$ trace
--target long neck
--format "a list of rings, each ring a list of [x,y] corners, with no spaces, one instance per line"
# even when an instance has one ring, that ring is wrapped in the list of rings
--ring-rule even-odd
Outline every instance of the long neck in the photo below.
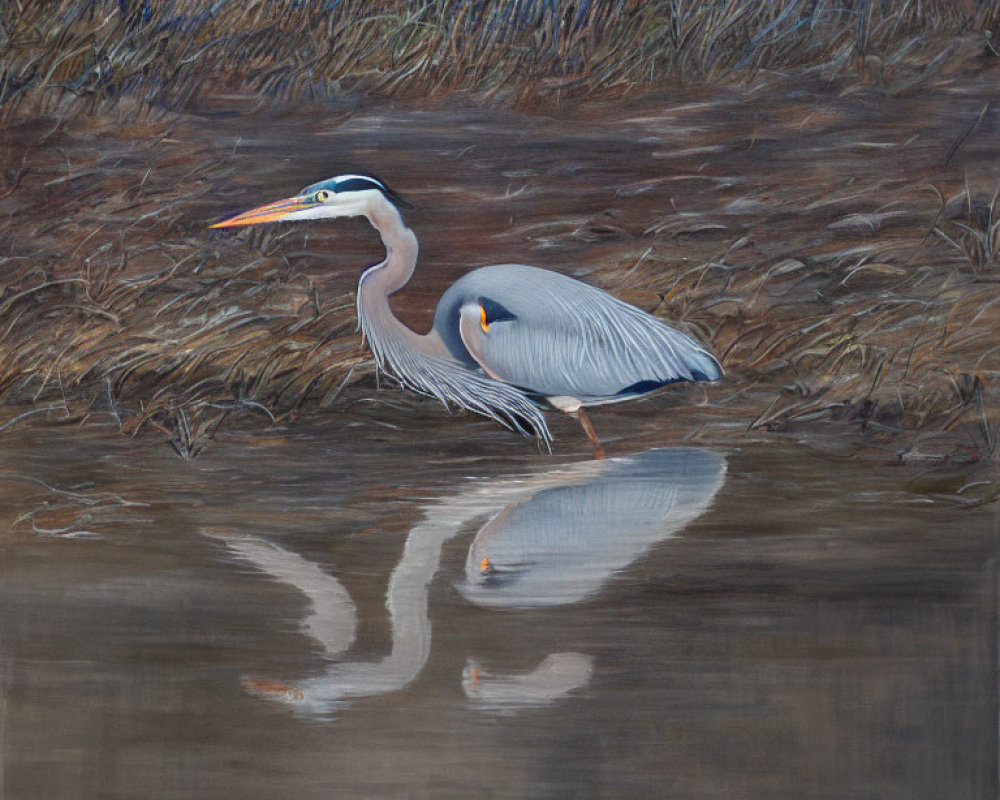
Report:
[[[389,296],[407,284],[415,269],[419,247],[416,236],[404,223],[397,209],[388,200],[372,204],[364,214],[379,233],[386,249],[386,259],[365,271],[360,279],[357,297],[359,320],[364,335],[384,368],[383,357],[391,350],[401,347],[407,350],[438,356],[447,356],[447,351],[436,334],[422,336],[409,329],[394,316],[388,301]]]
[[[397,209],[385,200],[367,210],[366,217],[379,233],[386,249],[386,260],[370,268],[362,275],[361,285],[369,297],[368,301],[385,300],[387,305],[387,297],[402,288],[410,279],[415,269],[418,253],[418,244],[416,236],[404,223]]]
[[[502,424],[526,434],[538,436],[547,445],[551,438],[542,412],[521,389],[478,375],[453,357],[439,334],[433,327],[427,335],[418,335],[394,317],[388,301],[389,296],[407,283],[415,268],[418,246],[413,232],[406,228],[397,210],[386,200],[379,198],[371,203],[363,212],[381,235],[387,251],[386,259],[363,274],[359,283],[357,302],[360,327],[373,354],[378,369],[392,376],[403,386],[438,399],[447,406],[465,408],[495,419]]]

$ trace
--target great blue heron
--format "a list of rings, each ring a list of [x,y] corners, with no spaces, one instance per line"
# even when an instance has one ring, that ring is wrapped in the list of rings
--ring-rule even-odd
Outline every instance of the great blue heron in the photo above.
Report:
[[[418,251],[417,237],[404,223],[400,211],[412,207],[374,175],[346,174],[310,185],[297,195],[253,209],[211,226],[221,228],[270,222],[365,216],[380,234],[386,250],[386,260],[365,270],[358,284],[357,303],[360,326],[379,368],[408,388],[489,417],[525,435],[533,435],[549,447],[552,438],[542,411],[545,403],[579,419],[599,458],[605,455],[585,408],[637,398],[674,382],[715,380],[722,373],[717,359],[695,341],[647,313],[581,281],[549,270],[514,264],[481,267],[463,276],[444,293],[437,307],[431,331],[421,336],[395,318],[387,298],[406,284],[414,272]]]

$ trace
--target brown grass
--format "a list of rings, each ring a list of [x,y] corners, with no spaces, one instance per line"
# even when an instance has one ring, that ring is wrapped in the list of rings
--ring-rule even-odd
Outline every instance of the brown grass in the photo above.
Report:
[[[751,429],[790,430],[832,420],[897,459],[989,459],[997,455],[999,411],[1000,229],[995,150],[982,150],[983,131],[995,131],[995,109],[981,100],[960,121],[925,113],[941,86],[978,96],[970,86],[995,80],[997,57],[981,28],[997,22],[997,3],[710,3],[592,4],[588,13],[566,24],[556,3],[343,3],[330,13],[250,0],[189,21],[187,35],[166,35],[188,4],[63,3],[53,12],[26,3],[21,15],[5,4],[4,126],[0,133],[0,400],[11,407],[4,424],[111,416],[125,433],[160,430],[181,457],[195,457],[222,426],[244,417],[269,425],[307,406],[335,404],[346,387],[371,379],[372,367],[355,331],[354,297],[347,282],[317,282],[300,232],[268,229],[240,238],[209,237],[206,221],[247,201],[241,162],[214,142],[217,123],[162,108],[193,107],[224,90],[242,93],[267,108],[353,92],[420,95],[466,91],[491,101],[616,94],[657,87],[676,77],[693,82],[759,78],[736,90],[749,113],[732,114],[731,96],[702,91],[697,102],[676,113],[659,99],[631,107],[613,136],[662,136],[666,165],[628,186],[603,186],[605,202],[623,205],[567,222],[542,208],[513,238],[553,246],[623,242],[592,280],[698,333],[722,357],[729,375],[712,402]],[[912,118],[864,121],[843,110],[853,94],[914,102]],[[669,197],[671,202],[632,208],[628,197]],[[796,79],[774,77],[768,70],[800,64]],[[567,120],[568,127],[605,124],[585,115]],[[808,103],[794,80],[812,81]]]
[[[804,175],[802,185],[783,187],[780,176],[757,175],[763,187],[753,194],[785,195],[777,205],[754,209],[750,236],[735,236],[733,213],[677,213],[650,226],[656,238],[638,260],[602,274],[606,286],[627,285],[632,298],[685,325],[712,344],[730,373],[720,403],[737,407],[749,429],[796,431],[833,421],[847,426],[850,436],[898,460],[973,461],[996,459],[1000,408],[1000,265],[996,259],[998,193],[977,192],[965,182],[921,176],[919,166],[909,178],[886,179],[894,156],[869,158],[847,173],[842,186],[822,187]],[[754,207],[755,197],[736,193],[727,207]],[[691,263],[692,253],[706,253]],[[818,159],[838,157],[820,152]]]
[[[721,2],[677,0],[574,3],[551,0],[349,0],[334,3],[275,0],[211,3],[176,0],[63,0],[52,4],[20,0],[0,5],[2,64],[0,94],[4,119],[16,112],[49,113],[67,97],[89,113],[125,97],[158,107],[184,109],[223,93],[247,93],[263,105],[310,102],[355,95],[428,95],[467,92],[493,102],[616,94],[685,82],[713,82],[751,76],[763,70],[816,70],[828,76],[894,70],[918,53],[926,64],[951,48],[950,36],[992,31],[1000,16],[997,2],[885,0],[725,0]]]
[[[353,297],[321,298],[309,278],[290,269],[282,254],[282,236],[267,230],[250,253],[235,246],[220,252],[207,235],[184,236],[177,231],[210,186],[225,179],[211,148],[164,147],[159,158],[138,156],[167,129],[154,124],[132,132],[131,140],[89,124],[76,138],[59,137],[59,144],[17,143],[16,130],[6,137],[7,163],[19,164],[9,182],[5,222],[0,229],[3,246],[3,282],[0,288],[0,396],[9,404],[48,404],[64,413],[86,414],[91,407],[113,415],[127,434],[152,426],[168,432],[179,454],[195,455],[226,416],[237,410],[276,419],[268,404],[290,413],[308,396],[326,405],[334,401],[348,371],[364,374],[362,347],[354,334]]]

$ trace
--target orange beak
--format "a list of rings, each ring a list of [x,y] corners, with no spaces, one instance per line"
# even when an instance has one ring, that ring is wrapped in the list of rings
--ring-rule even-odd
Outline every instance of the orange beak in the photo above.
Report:
[[[220,228],[242,226],[279,221],[292,212],[311,206],[304,195],[288,198],[255,208],[209,226],[209,228]]]

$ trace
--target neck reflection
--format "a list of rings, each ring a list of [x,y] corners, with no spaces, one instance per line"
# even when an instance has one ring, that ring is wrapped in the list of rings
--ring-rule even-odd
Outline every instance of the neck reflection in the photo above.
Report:
[[[422,519],[410,530],[401,558],[390,578],[386,599],[392,638],[391,653],[378,661],[333,663],[321,674],[292,686],[276,681],[246,681],[245,686],[256,694],[290,704],[306,714],[326,714],[348,699],[402,690],[419,675],[431,653],[432,634],[428,611],[428,589],[438,569],[443,545],[477,518],[489,517],[470,547],[461,592],[470,602],[489,607],[526,608],[578,602],[597,592],[615,574],[640,557],[653,544],[676,533],[705,510],[724,481],[725,461],[720,454],[688,448],[671,448],[608,460],[570,465],[527,476],[469,483],[456,493],[425,505]],[[313,604],[302,631],[321,644],[328,659],[340,659],[354,641],[358,621],[354,603],[340,582],[300,556],[260,540],[222,537],[233,552],[270,576],[302,591]],[[495,709],[546,704],[587,683],[591,672],[591,656],[577,653],[551,653],[533,671],[522,675],[485,672],[470,658],[461,680],[466,693],[477,707]]]

